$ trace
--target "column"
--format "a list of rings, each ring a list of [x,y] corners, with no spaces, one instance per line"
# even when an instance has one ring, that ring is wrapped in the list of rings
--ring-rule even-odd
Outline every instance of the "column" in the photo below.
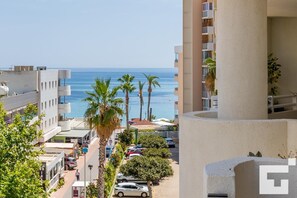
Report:
[[[217,18],[217,66],[218,100],[218,119],[267,119],[267,0],[218,0],[217,13],[216,20]]]

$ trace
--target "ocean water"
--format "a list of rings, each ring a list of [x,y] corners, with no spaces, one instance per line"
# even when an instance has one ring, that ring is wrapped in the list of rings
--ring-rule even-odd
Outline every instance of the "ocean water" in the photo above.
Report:
[[[139,117],[139,99],[137,95],[138,93],[138,80],[142,81],[146,81],[144,74],[155,75],[159,77],[158,81],[162,87],[157,87],[153,89],[151,100],[152,114],[159,118],[163,118],[174,119],[174,102],[178,99],[174,94],[174,88],[177,87],[177,83],[174,79],[174,75],[177,71],[173,68],[163,69],[146,69],[142,68],[126,69],[105,69],[101,68],[95,69],[75,68],[71,69],[72,73],[71,79],[66,79],[66,84],[71,85],[71,96],[67,96],[66,99],[67,102],[71,102],[72,112],[66,115],[69,117],[83,117],[85,111],[87,107],[86,103],[82,101],[86,96],[86,91],[92,91],[91,85],[94,84],[95,78],[106,79],[111,79],[111,87],[118,86],[120,83],[116,80],[123,75],[128,73],[135,76],[134,83],[137,89],[132,93],[130,95],[130,104],[129,108],[130,118],[134,118]],[[147,116],[146,115],[148,97],[147,88],[147,83],[143,90],[144,100],[143,113],[143,117]],[[118,97],[122,97],[124,99],[124,92],[118,92]],[[123,115],[123,124],[125,119]]]

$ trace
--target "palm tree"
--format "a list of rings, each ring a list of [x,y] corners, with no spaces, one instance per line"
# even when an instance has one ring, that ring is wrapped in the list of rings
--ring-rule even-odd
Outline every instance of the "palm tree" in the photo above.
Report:
[[[208,68],[208,73],[206,74],[205,81],[205,85],[208,90],[211,94],[212,95],[214,93],[215,89],[216,72],[216,61],[210,57],[205,60],[205,64],[207,64]]]
[[[157,80],[158,78],[159,80],[159,77],[151,75],[148,75],[144,74],[148,82],[148,99],[147,114],[148,120],[151,120],[150,111],[150,103],[152,90],[152,86],[154,87],[159,86],[160,88],[160,85]]]
[[[129,131],[129,93],[132,93],[136,88],[132,83],[135,77],[129,74],[126,74],[117,80],[122,83],[121,84],[119,87],[125,94],[125,105],[126,123],[127,131]]]
[[[139,89],[138,95],[140,100],[140,120],[142,120],[142,106],[144,105],[143,96],[143,88],[145,84],[145,82],[138,81]]]
[[[105,152],[105,148],[110,137],[113,131],[120,126],[120,118],[123,114],[123,110],[119,107],[123,102],[122,98],[116,98],[117,94],[118,88],[110,88],[110,80],[105,80],[95,79],[95,85],[92,85],[92,92],[86,92],[87,97],[83,100],[89,104],[84,114],[85,120],[89,123],[91,131],[93,128],[97,133],[100,139],[99,142],[99,165],[97,186],[98,188],[98,198],[104,198],[104,172]]]

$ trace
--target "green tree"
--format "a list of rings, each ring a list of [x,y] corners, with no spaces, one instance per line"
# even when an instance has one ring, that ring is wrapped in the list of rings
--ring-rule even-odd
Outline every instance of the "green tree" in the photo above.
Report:
[[[149,134],[147,135],[141,135],[138,142],[140,144],[145,148],[167,148],[168,146],[164,138],[161,137],[157,135]]]
[[[167,177],[173,175],[173,171],[170,165],[170,163],[168,159],[164,159],[157,157],[136,157],[131,160],[130,160],[120,168],[120,172],[124,174],[125,176],[129,176],[130,175],[136,178],[138,178],[142,180],[147,181],[147,183],[149,190],[150,197],[152,197],[152,193],[151,186],[152,181],[156,181],[160,180],[165,177]]]
[[[125,106],[126,124],[127,129],[129,132],[129,93],[132,93],[136,88],[132,83],[135,77],[129,74],[126,74],[117,80],[120,82],[121,82],[120,88],[125,94]]]
[[[160,85],[157,80],[158,78],[159,80],[159,77],[151,75],[148,75],[144,74],[147,80],[148,84],[148,99],[147,112],[147,116],[148,120],[152,121],[151,120],[150,111],[150,104],[152,91],[152,87],[156,87],[156,86],[160,87]]]
[[[97,186],[98,190],[98,198],[104,198],[104,172],[105,152],[105,148],[110,137],[113,131],[120,126],[120,118],[123,114],[123,110],[119,107],[123,104],[123,100],[121,98],[117,98],[117,92],[119,88],[110,89],[110,80],[105,80],[95,79],[95,85],[92,85],[93,92],[86,92],[88,96],[84,100],[88,105],[85,114],[85,119],[89,124],[91,129],[95,129],[99,137],[99,170]]]
[[[144,156],[151,157],[156,157],[167,158],[171,157],[171,153],[169,149],[167,148],[146,148],[148,149],[144,149],[142,153]]]
[[[138,94],[140,101],[140,120],[142,120],[142,106],[144,105],[143,94],[143,88],[145,84],[145,82],[138,81],[138,86],[139,90]]]
[[[268,57],[268,80],[269,94],[274,96],[278,94],[278,81],[281,76],[281,66],[278,62],[279,58],[273,56],[272,52]]]
[[[204,62],[208,67],[208,71],[205,78],[205,85],[207,89],[211,94],[212,96],[215,90],[216,71],[216,60],[209,57],[210,58],[207,58]]]
[[[120,142],[125,144],[127,146],[131,144],[133,140],[133,136],[132,132],[125,130],[124,131],[124,132],[119,134],[118,137]]]
[[[32,124],[32,120],[37,113],[37,107],[29,104],[22,115],[18,114],[15,115],[11,124],[7,124],[5,121],[6,113],[1,103],[0,106],[0,176],[0,197],[11,197],[15,198],[24,197],[47,197],[47,193],[45,189],[47,187],[46,182],[41,180],[40,176],[41,162],[37,159],[42,153],[42,151],[34,149],[32,142],[41,137],[42,131],[38,130],[38,126],[40,125],[40,119]]]

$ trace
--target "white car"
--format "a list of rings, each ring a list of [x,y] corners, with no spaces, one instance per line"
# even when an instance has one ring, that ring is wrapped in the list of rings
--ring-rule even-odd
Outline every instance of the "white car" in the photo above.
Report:
[[[130,154],[128,158],[128,160],[130,160],[134,158],[135,157],[141,157],[143,155],[136,153],[134,154]]]
[[[129,196],[136,196],[145,197],[149,196],[149,191],[147,186],[142,186],[135,183],[130,182],[126,182],[124,183],[120,183],[116,185],[114,192],[118,197]]]
[[[148,182],[132,177],[134,176],[124,176],[122,173],[118,173],[117,176],[117,181],[118,183],[125,182],[129,182],[142,183],[146,183]]]

